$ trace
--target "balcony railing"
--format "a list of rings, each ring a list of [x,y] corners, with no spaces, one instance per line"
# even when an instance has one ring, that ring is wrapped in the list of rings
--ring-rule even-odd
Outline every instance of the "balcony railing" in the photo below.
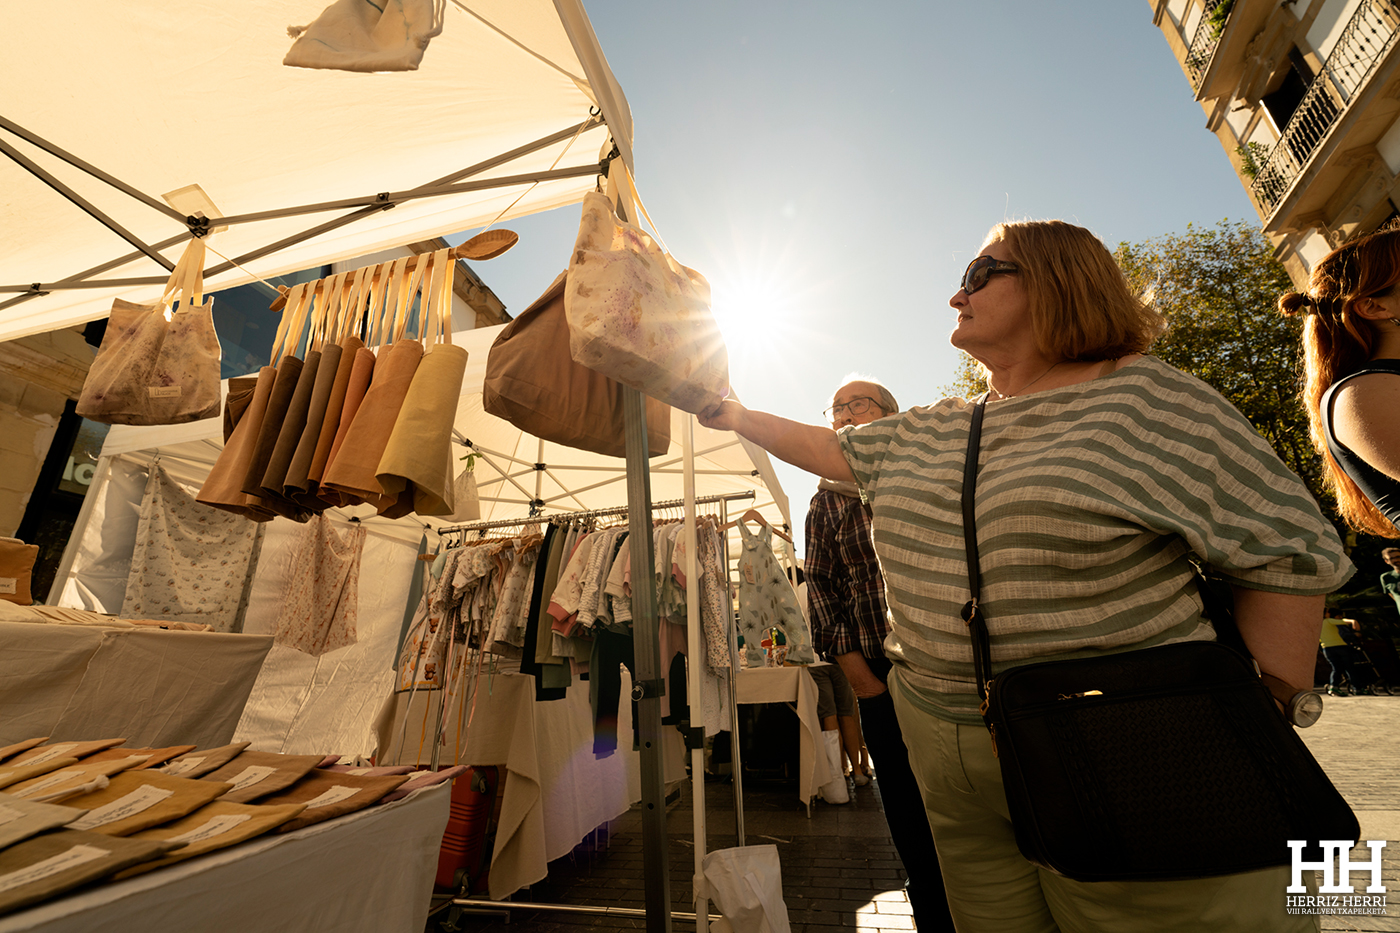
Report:
[[[1187,71],[1194,91],[1198,89],[1218,43],[1222,29],[1217,25],[1211,23],[1211,15],[1224,0],[1205,0],[1203,9],[1194,34],[1186,60]]]
[[[1400,36],[1400,9],[1390,0],[1363,0],[1341,35],[1319,74],[1313,81],[1267,158],[1259,165],[1250,189],[1258,204],[1268,212],[1272,211],[1288,192],[1309,158],[1331,129],[1347,106]]]

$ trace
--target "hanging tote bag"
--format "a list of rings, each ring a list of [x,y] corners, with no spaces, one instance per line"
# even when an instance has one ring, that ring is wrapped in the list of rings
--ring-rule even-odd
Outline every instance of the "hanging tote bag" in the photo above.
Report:
[[[32,572],[39,553],[39,545],[27,544],[18,538],[0,537],[0,599],[20,605],[32,605],[31,586]]]
[[[288,471],[286,494],[294,498],[317,495],[321,476],[338,426],[356,350],[363,345],[351,330],[358,320],[368,268],[360,268],[349,282],[349,293],[341,299],[338,288],[334,313],[322,351],[322,357],[304,431]]]
[[[295,41],[282,62],[285,66],[367,72],[404,71],[417,69],[430,39],[442,33],[446,0],[401,0],[380,4],[367,3],[362,0],[335,0],[307,27],[289,27],[288,31]]]
[[[277,514],[259,498],[242,492],[242,482],[246,475],[276,375],[276,369],[269,365],[259,371],[252,396],[196,496],[197,502],[260,521],[269,521]]]
[[[158,302],[144,306],[115,298],[102,343],[89,371],[75,410],[80,416],[103,423],[139,425],[177,424],[217,417],[220,412],[220,369],[221,349],[212,320],[212,302],[203,301],[204,240],[190,239]]]
[[[322,485],[380,508],[392,504],[397,497],[386,496],[376,477],[378,467],[414,375],[423,356],[423,345],[417,340],[404,337],[412,301],[419,288],[428,257],[424,257],[405,275],[409,258],[395,260],[390,287],[394,289],[393,344],[381,349],[375,365],[373,380],[346,435],[345,443],[328,469]],[[385,313],[389,311],[387,299]]]
[[[570,353],[570,333],[565,310],[566,273],[561,273],[539,299],[514,319],[500,332],[489,352],[482,391],[484,410],[543,440],[614,457],[626,456],[622,385],[601,373],[575,362]],[[670,446],[671,406],[650,397],[646,398],[648,453],[653,457],[664,454]]]
[[[387,262],[375,268],[367,287],[367,305],[364,337],[367,344],[355,338],[343,345],[346,351],[353,345],[355,349],[337,427],[322,468],[318,494],[333,505],[360,504],[364,500],[325,486],[325,476],[330,472],[372,381],[377,358],[371,347],[375,346],[384,292],[387,288],[392,264]],[[324,434],[318,445],[318,454],[325,439]]]
[[[394,506],[379,509],[382,515],[398,517],[410,510],[422,515],[444,516],[453,512],[452,432],[468,355],[466,349],[451,345],[451,308],[453,277],[456,264],[447,248],[431,256],[431,278],[425,293],[419,320],[426,342],[430,335],[434,343],[418,365],[377,469],[377,479],[386,496],[395,498]]]
[[[569,266],[565,302],[573,360],[685,411],[697,413],[720,402],[728,392],[729,381],[726,346],[710,308],[710,287],[702,275],[679,264],[641,229],[618,219],[608,198],[595,192],[585,195],[579,232]],[[623,203],[634,203],[630,179],[619,159],[614,161]]]
[[[330,397],[338,371],[342,351],[338,343],[343,286],[347,284],[348,274],[341,274],[324,281],[322,313],[317,316],[320,326],[315,343],[319,352],[315,374],[308,389],[305,412],[294,438],[294,447],[282,480],[282,494],[314,511],[321,511],[328,505],[308,491],[310,484],[309,473]]]
[[[973,410],[961,498],[971,600],[964,607],[983,714],[999,763],[1018,849],[1033,864],[1078,881],[1152,881],[1208,877],[1290,864],[1289,840],[1359,840],[1360,827],[1355,816],[1279,709],[1248,658],[1221,641],[1244,646],[1230,613],[1211,604],[1209,587],[1200,588],[1219,642],[1190,641],[1095,657],[1024,664],[992,674],[990,634],[980,602],[980,566],[974,504],[985,394]]]

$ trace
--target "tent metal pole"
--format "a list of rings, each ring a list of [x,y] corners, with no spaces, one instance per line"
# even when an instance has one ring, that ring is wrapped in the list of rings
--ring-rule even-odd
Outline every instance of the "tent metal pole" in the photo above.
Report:
[[[183,224],[188,223],[188,218],[163,201],[155,198],[127,184],[0,115],[0,128],[38,147],[110,186]]]
[[[491,169],[542,149],[556,142],[571,139],[596,126],[603,126],[604,122],[601,117],[591,116],[588,120],[512,150],[490,159],[473,165],[465,169],[430,182],[428,186],[444,185]]]
[[[735,623],[733,600],[731,595],[729,572],[728,535],[721,535],[722,566],[724,570],[724,605],[728,616],[726,629],[729,634],[731,663],[729,670],[729,684],[731,716],[731,774],[735,805],[736,844],[740,847],[746,846],[743,805],[742,754],[740,738],[737,693],[737,678],[739,669],[740,655],[737,644],[737,627]],[[728,526],[727,503],[722,505],[721,526]]]
[[[517,525],[548,522],[555,520],[575,520],[589,517],[626,514],[630,511],[630,506],[590,510],[563,511],[549,515],[484,521],[442,526],[437,529],[438,533],[465,532]],[[706,496],[695,499],[697,505],[745,500],[751,500],[756,496],[752,489],[740,492]],[[677,499],[651,503],[650,509],[657,510],[684,506],[684,499]],[[499,501],[515,501],[511,500],[494,500]]]
[[[174,271],[174,264],[153,248],[81,196],[53,175],[25,156],[8,143],[0,139],[0,151],[59,193],[110,230],[128,242],[168,271]]]
[[[623,396],[632,591],[634,659],[635,676],[632,696],[637,702],[637,722],[640,748],[641,788],[646,926],[649,933],[671,933],[669,862],[662,749],[660,698],[666,690],[659,655],[659,625],[655,587],[655,568],[651,514],[645,396],[634,388],[623,386]]]
[[[688,656],[687,662],[688,716],[687,743],[691,750],[691,761],[694,858],[694,879],[702,879],[707,851],[707,822],[704,763],[704,715],[697,712],[703,708],[701,697],[703,671],[707,662],[701,633],[700,580],[696,518],[694,455],[694,415],[688,413],[683,419],[681,435],[685,468],[683,482],[685,504],[684,539],[686,550],[686,597]],[[708,897],[706,891],[693,884],[692,889],[694,908],[697,917],[708,916]],[[698,928],[698,933],[705,933],[704,928]]]

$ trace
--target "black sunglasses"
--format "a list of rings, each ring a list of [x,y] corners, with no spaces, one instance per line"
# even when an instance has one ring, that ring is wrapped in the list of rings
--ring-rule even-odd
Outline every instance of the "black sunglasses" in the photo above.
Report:
[[[962,277],[960,287],[968,295],[974,293],[983,287],[994,273],[1015,273],[1019,271],[1019,267],[1012,262],[998,260],[989,256],[979,256],[968,265]]]

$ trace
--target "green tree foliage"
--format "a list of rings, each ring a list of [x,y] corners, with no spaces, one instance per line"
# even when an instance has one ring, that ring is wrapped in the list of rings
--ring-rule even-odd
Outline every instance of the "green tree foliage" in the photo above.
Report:
[[[1300,399],[1300,321],[1284,317],[1275,310],[1278,297],[1293,287],[1284,267],[1274,258],[1272,245],[1257,226],[1243,222],[1222,221],[1209,229],[1189,225],[1184,234],[1171,234],[1139,243],[1121,243],[1114,255],[1133,287],[1152,297],[1168,321],[1168,330],[1149,350],[1158,358],[1207,382],[1239,408],[1321,503],[1330,501],[1323,482],[1321,462],[1309,439],[1307,417]]]

